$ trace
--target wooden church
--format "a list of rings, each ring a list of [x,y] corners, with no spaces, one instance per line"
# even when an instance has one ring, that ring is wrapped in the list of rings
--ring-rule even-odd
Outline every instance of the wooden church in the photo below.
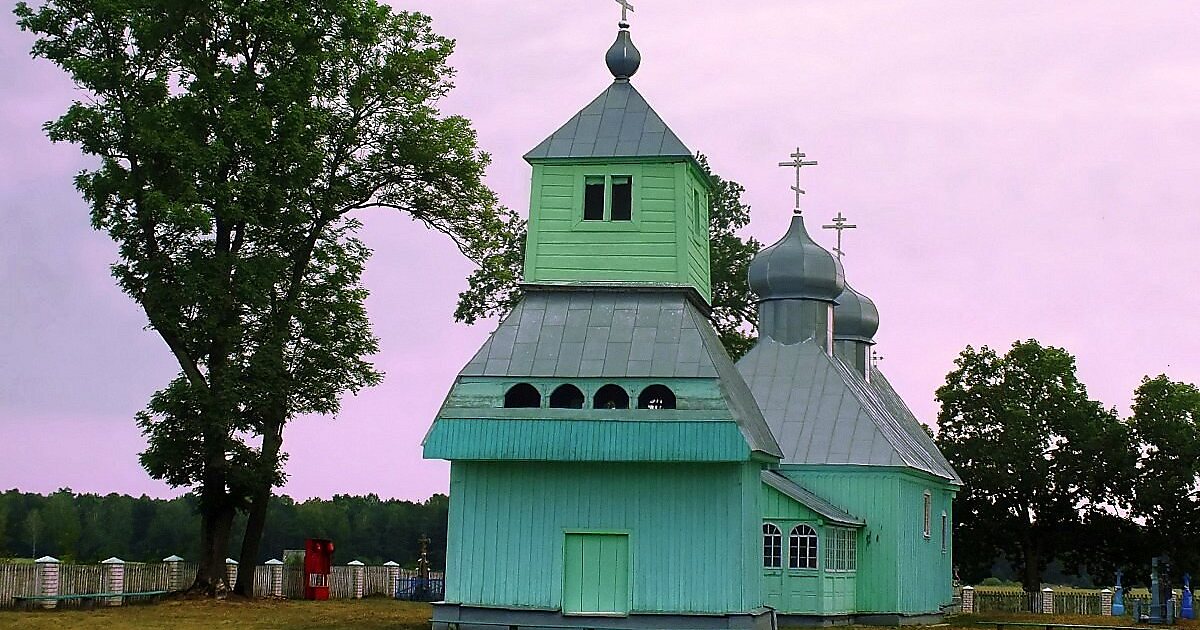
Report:
[[[797,211],[784,238],[755,257],[750,283],[759,300],[759,343],[735,366],[707,318],[711,296],[707,200],[712,186],[691,152],[629,82],[641,62],[624,21],[605,59],[615,81],[525,157],[533,169],[523,298],[459,374],[424,441],[424,456],[452,462],[445,601],[434,604],[434,626],[630,628],[771,628],[779,624],[904,623],[934,619],[951,599],[951,503],[960,480],[872,361],[871,344],[879,320],[871,300],[846,286],[840,261],[811,240]]]

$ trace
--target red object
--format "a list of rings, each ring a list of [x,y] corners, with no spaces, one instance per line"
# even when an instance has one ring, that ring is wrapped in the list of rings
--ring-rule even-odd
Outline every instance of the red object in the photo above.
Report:
[[[305,546],[304,571],[305,571],[304,598],[308,600],[329,600],[329,577],[333,559],[334,545],[331,540],[323,539],[306,539]]]

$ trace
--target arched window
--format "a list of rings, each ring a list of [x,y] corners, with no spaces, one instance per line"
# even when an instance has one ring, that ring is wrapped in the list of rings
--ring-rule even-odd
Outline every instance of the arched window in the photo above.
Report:
[[[782,564],[782,535],[780,529],[775,525],[771,523],[764,523],[762,527],[763,535],[763,568],[781,568]]]
[[[640,394],[638,400],[638,409],[676,409],[676,398],[674,394],[668,387],[658,384],[647,386]]]
[[[620,386],[613,384],[606,384],[597,391],[593,399],[593,407],[596,409],[628,409],[630,401],[628,393]]]
[[[569,384],[563,384],[556,388],[552,393],[549,400],[549,407],[554,408],[582,409],[585,399],[583,394],[576,386]]]
[[[803,523],[792,528],[789,537],[789,569],[818,569],[818,539],[817,532],[810,526]]]
[[[529,383],[519,383],[508,389],[504,397],[504,408],[538,408],[541,404],[541,399],[539,391]]]

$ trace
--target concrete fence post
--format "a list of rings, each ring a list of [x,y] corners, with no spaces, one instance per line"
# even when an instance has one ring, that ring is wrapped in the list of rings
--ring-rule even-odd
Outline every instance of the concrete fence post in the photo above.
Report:
[[[115,593],[119,594],[125,592],[125,562],[117,557],[111,557],[101,562],[103,574],[103,590],[107,593]],[[106,604],[110,606],[120,606],[123,602],[123,597],[118,596],[107,598]]]
[[[1106,588],[1101,590],[1100,595],[1100,599],[1101,615],[1106,616],[1113,616],[1113,590]]]
[[[389,561],[383,564],[387,569],[388,582],[389,586],[389,596],[394,598],[397,597],[399,589],[400,573],[400,565],[393,561]]]
[[[1044,614],[1054,614],[1054,593],[1052,588],[1047,587],[1042,590],[1042,608],[1041,612]]]
[[[348,565],[351,569],[352,585],[352,598],[357,599],[362,599],[364,592],[364,582],[365,566],[361,561],[355,560],[348,563]]]
[[[965,614],[973,614],[975,611],[975,597],[974,588],[970,585],[962,587],[961,602],[961,612]]]
[[[281,598],[283,597],[283,570],[284,564],[281,560],[275,559],[270,559],[265,563],[269,568],[269,592],[271,596]]]
[[[45,596],[56,596],[60,594],[60,561],[50,556],[45,556],[35,560],[39,577],[38,582],[38,595]],[[44,600],[42,604],[43,608],[56,608],[57,600]]]
[[[181,564],[184,559],[177,555],[172,555],[162,559],[167,566],[167,583],[164,590],[171,591],[175,591],[182,590],[181,579]]]
[[[238,567],[238,562],[230,558],[226,558],[226,577],[227,587],[231,592],[234,588],[236,583]]]

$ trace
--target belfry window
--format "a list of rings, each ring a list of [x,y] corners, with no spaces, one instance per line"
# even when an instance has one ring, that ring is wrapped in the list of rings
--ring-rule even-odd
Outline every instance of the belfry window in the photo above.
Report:
[[[541,404],[540,394],[536,388],[528,383],[520,383],[509,388],[504,397],[504,408],[538,408]]]
[[[596,409],[629,409],[630,398],[627,392],[620,386],[613,384],[606,384],[597,391],[593,398],[593,407]]]
[[[576,386],[569,384],[563,384],[556,388],[551,394],[549,401],[550,408],[582,409],[584,402],[584,395]]]
[[[673,392],[666,386],[659,384],[647,386],[638,397],[638,408],[658,410],[676,408],[676,398]]]
[[[816,569],[818,565],[818,539],[817,532],[810,526],[803,523],[792,528],[789,537],[789,569]]]
[[[583,221],[617,221],[626,222],[632,220],[632,199],[633,177],[628,175],[606,175],[585,176],[584,188]]]
[[[782,564],[782,535],[780,529],[775,525],[771,523],[764,523],[762,527],[763,535],[763,568],[781,568]]]

